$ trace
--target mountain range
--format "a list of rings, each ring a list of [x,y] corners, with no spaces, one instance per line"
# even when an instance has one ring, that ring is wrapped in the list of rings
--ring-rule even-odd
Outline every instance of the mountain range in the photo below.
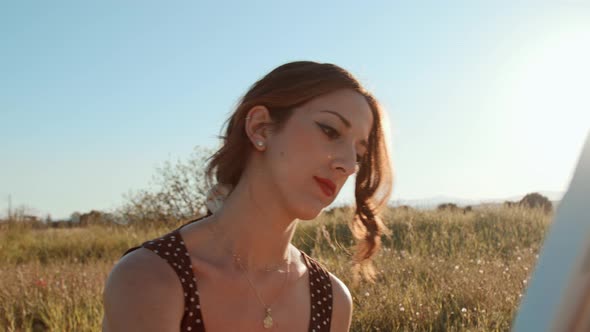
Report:
[[[419,199],[403,199],[393,200],[393,206],[409,205],[416,208],[427,209],[434,208],[443,203],[453,203],[459,206],[474,206],[482,204],[495,204],[502,203],[506,201],[511,201],[516,202],[521,200],[526,194],[525,194],[508,197],[487,199],[468,199],[442,195]],[[565,192],[561,191],[538,191],[538,193],[546,197],[555,204],[561,200]]]

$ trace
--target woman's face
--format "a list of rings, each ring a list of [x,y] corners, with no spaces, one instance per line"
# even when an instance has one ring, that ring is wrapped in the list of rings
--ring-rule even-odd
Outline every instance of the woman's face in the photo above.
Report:
[[[264,158],[268,167],[268,180],[272,181],[277,190],[277,203],[283,204],[295,218],[306,220],[315,218],[323,208],[332,203],[347,179],[357,171],[357,162],[367,151],[367,143],[373,120],[371,110],[364,96],[352,90],[342,89],[316,98],[296,109],[283,128],[268,138]]]

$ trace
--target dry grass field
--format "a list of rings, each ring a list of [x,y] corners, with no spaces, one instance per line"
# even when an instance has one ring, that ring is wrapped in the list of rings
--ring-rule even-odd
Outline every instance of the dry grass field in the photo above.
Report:
[[[294,244],[318,259],[349,286],[353,295],[354,309],[352,331],[508,331],[534,265],[551,217],[542,211],[515,207],[497,207],[463,212],[390,209],[385,212],[384,220],[391,233],[382,237],[383,247],[374,262],[377,272],[376,283],[362,281],[354,286],[351,271],[351,253],[353,241],[347,225],[352,213],[344,209],[324,213],[315,220],[300,222]],[[170,227],[152,225],[139,227],[117,225],[59,229],[38,229],[16,223],[0,223],[0,331],[99,331],[102,318],[101,293],[109,271],[126,249],[168,232]]]

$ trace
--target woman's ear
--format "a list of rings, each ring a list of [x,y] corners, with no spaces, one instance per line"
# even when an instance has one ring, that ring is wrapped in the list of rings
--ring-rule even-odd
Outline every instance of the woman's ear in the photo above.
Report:
[[[258,105],[251,108],[248,112],[245,121],[245,130],[246,134],[255,148],[260,151],[265,151],[270,132],[269,127],[272,122],[269,111],[265,106]]]

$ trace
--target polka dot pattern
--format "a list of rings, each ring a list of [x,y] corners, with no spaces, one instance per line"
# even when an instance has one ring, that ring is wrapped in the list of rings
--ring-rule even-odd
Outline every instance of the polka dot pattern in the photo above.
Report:
[[[184,292],[185,313],[182,319],[180,331],[203,332],[205,331],[204,327],[196,281],[189,255],[181,235],[178,229],[160,238],[143,243],[142,247],[152,251],[168,262],[168,263],[174,270],[178,276]]]
[[[333,298],[332,297],[332,283],[328,271],[324,268],[315,260],[307,255],[303,252],[301,252],[309,272],[309,276],[311,307],[311,312],[309,326],[309,332],[329,332],[331,325]]]
[[[185,307],[185,313],[180,324],[180,331],[205,332],[204,320],[202,316],[197,283],[188,252],[178,228],[160,238],[144,242],[141,246],[129,249],[123,256],[132,251],[141,247],[151,250],[165,260],[175,271],[183,288]],[[308,332],[329,332],[331,325],[333,298],[332,299],[332,284],[328,271],[315,260],[301,251],[301,254],[308,269],[311,306]]]

